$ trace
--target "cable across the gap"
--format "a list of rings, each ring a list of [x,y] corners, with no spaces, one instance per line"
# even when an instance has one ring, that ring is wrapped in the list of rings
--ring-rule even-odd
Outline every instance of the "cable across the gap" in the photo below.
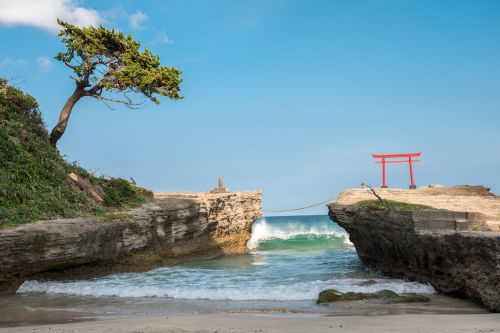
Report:
[[[302,210],[315,207],[329,202],[334,200],[337,198],[333,198],[314,204],[303,207],[290,209],[278,210],[273,210],[263,209],[263,212],[286,212],[293,211]]]

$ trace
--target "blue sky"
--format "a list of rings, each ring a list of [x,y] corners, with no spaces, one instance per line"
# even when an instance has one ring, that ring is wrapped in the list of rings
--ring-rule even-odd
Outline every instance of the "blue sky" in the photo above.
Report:
[[[130,110],[120,107],[110,110],[101,102],[87,98],[77,104],[59,148],[68,159],[98,173],[136,179],[143,186],[162,191],[203,191],[212,189],[221,175],[231,190],[262,189],[264,194],[264,208],[275,209],[298,207],[335,197],[341,190],[365,182],[380,185],[380,168],[372,163],[371,153],[423,152],[421,163],[415,167],[417,185],[436,183],[448,185],[465,184],[483,184],[500,193],[500,1],[272,1],[92,1],[46,0],[39,9],[27,0],[17,2],[0,0],[0,5],[12,7],[0,15],[0,73],[37,98],[48,127],[54,126],[61,107],[74,88],[66,67],[52,58],[62,48],[52,18],[60,16],[76,24],[102,24],[130,33],[159,56],[163,64],[183,69],[182,101],[163,99],[160,106],[149,103],[141,110]],[[388,182],[391,187],[408,187],[407,165],[389,165]],[[325,213],[324,206],[303,213]]]

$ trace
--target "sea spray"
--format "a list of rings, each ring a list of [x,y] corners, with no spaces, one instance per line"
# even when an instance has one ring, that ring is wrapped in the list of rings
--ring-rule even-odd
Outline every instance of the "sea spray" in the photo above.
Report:
[[[262,243],[271,241],[302,240],[308,241],[310,246],[315,247],[315,243],[326,240],[333,240],[337,239],[341,240],[342,244],[346,246],[352,246],[347,233],[337,225],[330,221],[321,220],[315,223],[304,223],[299,220],[294,220],[287,221],[285,218],[284,222],[271,224],[264,218],[254,223],[252,230],[251,238],[246,244],[249,249],[257,249]],[[281,242],[281,244],[286,245],[286,242]]]

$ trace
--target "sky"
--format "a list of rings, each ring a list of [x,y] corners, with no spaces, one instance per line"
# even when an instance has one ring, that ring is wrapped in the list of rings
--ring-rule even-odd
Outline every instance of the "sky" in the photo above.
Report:
[[[60,109],[75,87],[67,67],[53,58],[63,47],[57,35],[56,16],[80,26],[103,24],[131,35],[160,57],[162,63],[183,70],[182,101],[161,98],[161,104],[147,103],[139,111],[117,106],[112,111],[100,101],[86,97],[75,106],[66,132],[58,146],[63,155],[98,174],[135,179],[138,184],[157,191],[206,191],[216,187],[219,175],[232,191],[259,189],[263,191],[263,209],[276,210],[305,206],[336,197],[343,189],[357,186],[362,182],[380,186],[381,168],[373,163],[372,153],[423,152],[420,162],[414,166],[416,184],[470,185],[483,184],[500,194],[500,1],[425,0],[365,1],[306,0],[214,1],[190,0],[140,1],[0,0],[0,75],[37,98],[48,129],[55,125]],[[387,171],[389,187],[409,187],[409,177],[407,164],[390,164]],[[327,210],[323,205],[298,214],[324,214]]]

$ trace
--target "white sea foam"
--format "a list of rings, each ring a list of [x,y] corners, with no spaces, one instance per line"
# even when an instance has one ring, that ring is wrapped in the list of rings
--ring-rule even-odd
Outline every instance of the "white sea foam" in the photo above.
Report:
[[[309,225],[291,222],[286,224],[282,224],[278,225],[267,223],[264,218],[253,225],[251,238],[246,245],[249,249],[254,249],[258,248],[259,244],[264,241],[274,239],[281,239],[285,240],[302,235],[311,236],[334,236],[343,239],[344,244],[348,246],[354,245],[349,241],[349,236],[345,231],[335,230],[333,225],[323,224]]]
[[[434,289],[429,285],[392,279],[378,279],[376,284],[368,286],[359,286],[361,279],[343,279],[332,281],[312,281],[269,286],[261,285],[244,286],[240,285],[217,288],[205,287],[201,284],[191,286],[178,284],[161,286],[153,285],[133,285],[121,284],[110,281],[106,282],[100,281],[52,282],[26,281],[17,293],[38,292],[53,294],[61,294],[98,297],[107,296],[130,297],[166,297],[193,300],[199,299],[214,300],[274,300],[278,301],[293,300],[315,300],[321,290],[332,288],[344,292],[350,291],[359,292],[374,292],[379,290],[388,289],[398,293],[414,292],[419,293],[435,293]]]

